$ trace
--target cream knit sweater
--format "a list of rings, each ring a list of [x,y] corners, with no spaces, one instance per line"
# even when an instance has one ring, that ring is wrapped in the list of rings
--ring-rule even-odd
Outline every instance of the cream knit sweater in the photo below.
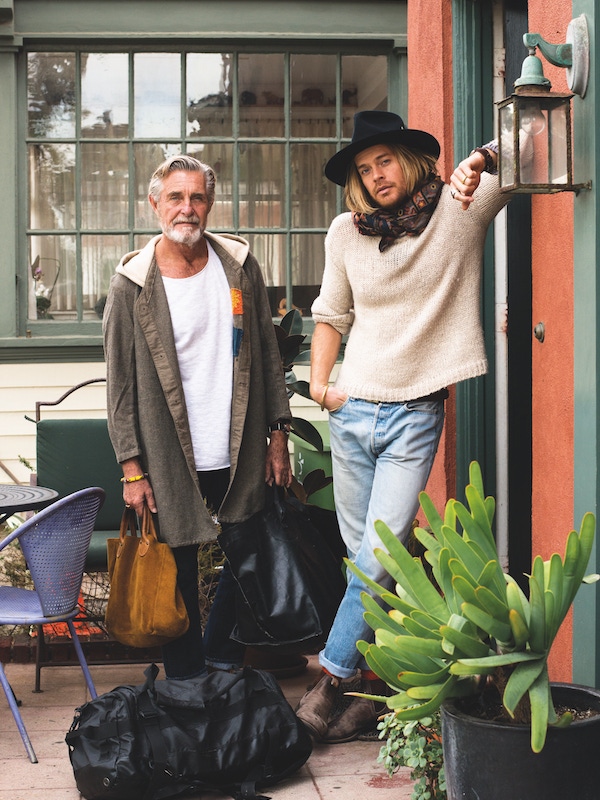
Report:
[[[325,243],[326,264],[320,293],[312,307],[313,320],[331,325],[343,335],[349,335],[336,386],[351,396],[372,401],[398,402],[423,396],[454,383],[483,374],[488,370],[480,317],[480,287],[482,254],[487,228],[509,197],[499,192],[497,178],[483,173],[473,202],[467,212],[451,197],[448,185],[443,188],[439,203],[426,229],[418,236],[406,236],[399,239],[383,253],[379,252],[379,237],[361,236],[353,225],[351,213],[343,213],[332,221]]]

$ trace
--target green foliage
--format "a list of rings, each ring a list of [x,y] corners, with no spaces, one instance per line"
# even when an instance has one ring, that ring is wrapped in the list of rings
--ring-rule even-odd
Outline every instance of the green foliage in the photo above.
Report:
[[[303,319],[301,315],[296,309],[292,309],[282,319],[279,325],[274,326],[282,362],[289,399],[296,393],[311,400],[308,381],[298,381],[293,371],[293,364],[307,361],[311,351],[301,351],[301,346],[307,336],[302,333],[303,327]],[[304,503],[308,502],[311,495],[327,486],[332,482],[332,478],[326,475],[322,469],[317,469],[306,475],[302,484],[295,477],[292,486],[292,490],[296,497]],[[297,417],[291,417],[291,430],[299,438],[307,442],[319,452],[323,453],[324,447],[321,435],[315,426],[308,420]]]
[[[298,381],[293,371],[293,365],[300,362],[301,346],[307,336],[302,333],[303,327],[303,318],[296,309],[292,309],[282,319],[279,325],[274,326],[282,362],[289,398],[295,393],[310,399],[309,384],[305,381]],[[312,445],[318,452],[323,452],[323,443],[322,438],[316,427],[308,421],[301,418],[292,417],[291,429],[297,436]]]
[[[474,461],[470,466],[470,483],[465,489],[466,505],[454,499],[448,500],[443,519],[425,492],[419,498],[432,532],[417,527],[414,534],[426,549],[425,555],[438,588],[430,582],[420,559],[413,558],[384,523],[378,520],[374,525],[386,549],[375,549],[376,557],[396,582],[396,594],[374,583],[348,561],[346,565],[392,608],[387,625],[373,612],[371,599],[364,593],[365,618],[376,633],[374,643],[360,642],[356,644],[372,670],[382,677],[396,693],[386,701],[400,721],[419,720],[436,712],[444,700],[479,693],[485,685],[484,675],[501,693],[506,718],[531,724],[531,748],[538,753],[544,746],[548,724],[565,724],[569,719],[559,720],[551,703],[547,661],[553,641],[582,583],[593,581],[600,576],[585,576],[595,536],[595,517],[590,512],[584,515],[579,532],[571,531],[567,538],[564,557],[554,554],[548,561],[535,557],[529,579],[529,598],[522,592],[515,580],[501,569],[492,528],[495,500],[484,495],[480,466]]]
[[[33,583],[21,548],[17,540],[14,540],[7,545],[0,552],[0,585],[8,585],[16,587],[29,589],[33,587]],[[0,541],[21,524],[21,519],[15,515],[7,519],[4,523],[0,524]]]
[[[380,731],[379,738],[387,740],[379,752],[378,763],[382,763],[391,777],[402,765],[411,769],[411,779],[415,781],[411,800],[447,800],[443,764],[442,746],[440,736],[440,716],[438,712],[432,716],[406,722],[401,720],[395,714],[387,714],[377,727]]]

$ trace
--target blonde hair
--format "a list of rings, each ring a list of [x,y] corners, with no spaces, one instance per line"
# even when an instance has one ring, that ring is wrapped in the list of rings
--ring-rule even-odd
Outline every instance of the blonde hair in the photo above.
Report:
[[[392,143],[385,143],[390,149],[403,171],[406,183],[407,195],[412,195],[419,186],[426,182],[431,173],[437,175],[436,157],[426,153],[408,148],[400,144]],[[367,192],[353,159],[350,165],[344,191],[345,202],[350,211],[362,213],[372,213],[379,208]]]

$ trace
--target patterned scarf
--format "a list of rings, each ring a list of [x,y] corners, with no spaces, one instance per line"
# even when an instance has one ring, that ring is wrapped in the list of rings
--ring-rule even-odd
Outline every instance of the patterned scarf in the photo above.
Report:
[[[444,184],[441,178],[431,173],[424,184],[396,210],[391,211],[379,209],[370,214],[354,212],[353,221],[360,234],[368,236],[380,236],[379,251],[383,252],[399,238],[405,235],[419,235],[426,227],[437,205]]]

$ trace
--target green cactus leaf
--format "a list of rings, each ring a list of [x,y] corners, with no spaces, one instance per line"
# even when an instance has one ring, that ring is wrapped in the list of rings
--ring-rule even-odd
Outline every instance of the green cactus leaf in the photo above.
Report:
[[[518,704],[522,698],[529,690],[540,674],[546,662],[544,658],[540,658],[535,661],[523,662],[517,665],[511,674],[507,682],[503,696],[503,704],[512,717]]]
[[[544,746],[546,738],[549,719],[549,708],[551,704],[551,699],[547,666],[545,663],[544,668],[529,690],[529,697],[531,708],[531,747],[534,753],[540,753]]]
[[[462,614],[484,631],[499,642],[510,644],[513,640],[511,627],[509,623],[497,619],[485,611],[474,605],[469,603],[462,603],[461,608]]]

